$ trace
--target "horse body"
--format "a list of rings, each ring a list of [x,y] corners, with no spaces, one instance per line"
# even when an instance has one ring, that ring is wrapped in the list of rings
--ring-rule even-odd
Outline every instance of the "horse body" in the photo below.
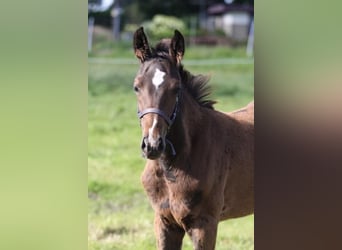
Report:
[[[254,142],[250,140],[254,132],[252,124],[241,119],[237,120],[233,114],[229,116],[213,110],[203,110],[201,119],[196,122],[197,133],[192,135],[187,143],[182,147],[191,149],[189,152],[184,152],[174,164],[170,170],[166,170],[161,160],[148,160],[142,175],[142,183],[149,197],[157,217],[157,223],[177,226],[191,234],[192,228],[198,228],[195,224],[200,224],[206,232],[215,233],[210,239],[216,239],[216,228],[219,221],[243,216],[253,213],[254,202],[253,185],[253,150]],[[187,110],[191,118],[193,112]],[[176,150],[181,147],[175,144]],[[189,117],[185,113],[183,117]],[[155,226],[159,228],[160,224]]]
[[[199,101],[205,94],[200,95],[197,100],[191,92],[191,86],[183,86],[177,116],[167,131],[165,137],[166,142],[164,148],[157,146],[162,149],[159,157],[155,157],[155,152],[148,158],[142,175],[141,180],[155,212],[155,231],[158,249],[181,249],[182,240],[186,232],[191,237],[195,249],[215,249],[217,228],[219,221],[243,216],[253,213],[254,201],[254,172],[253,168],[254,156],[254,104],[250,104],[245,108],[226,114],[216,111],[211,107],[212,103],[208,101]],[[157,118],[163,120],[155,110],[143,119],[143,134],[151,131],[151,125],[145,126],[149,120],[156,124]],[[179,68],[181,81],[187,81],[184,72]],[[192,78],[195,82],[201,78]],[[171,154],[174,149],[176,155]],[[145,53],[140,51],[140,56]]]

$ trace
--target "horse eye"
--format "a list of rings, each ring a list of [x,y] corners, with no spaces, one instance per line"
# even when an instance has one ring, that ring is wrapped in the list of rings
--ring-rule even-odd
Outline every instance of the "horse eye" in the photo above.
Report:
[[[135,92],[139,92],[140,89],[136,86],[133,87],[135,88],[133,88]]]

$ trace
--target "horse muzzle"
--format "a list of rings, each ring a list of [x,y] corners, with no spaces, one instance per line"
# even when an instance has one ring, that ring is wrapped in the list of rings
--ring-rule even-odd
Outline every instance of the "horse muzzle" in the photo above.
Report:
[[[141,147],[143,154],[143,156],[148,158],[149,159],[154,160],[160,157],[161,155],[164,151],[166,146],[165,139],[161,138],[163,137],[157,137],[159,138],[155,139],[148,137],[144,137],[142,140]]]

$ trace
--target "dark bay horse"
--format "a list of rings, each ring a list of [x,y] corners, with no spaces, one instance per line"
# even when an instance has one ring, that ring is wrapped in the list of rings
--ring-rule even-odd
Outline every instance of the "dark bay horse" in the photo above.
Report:
[[[214,110],[213,106],[215,102],[208,99],[209,91],[207,84],[207,77],[193,75],[184,69],[181,63],[185,50],[183,35],[176,30],[172,39],[164,39],[157,44],[155,48],[151,48],[142,27],[134,33],[134,48],[135,54],[141,63],[140,68],[134,81],[134,89],[137,96],[138,110],[143,136],[141,146],[143,154],[147,159],[146,165],[141,180],[155,212],[155,231],[158,249],[181,249],[182,241],[185,233],[189,234],[195,249],[203,249],[210,250],[215,248],[218,221],[244,216],[254,212],[254,104],[250,103],[246,107],[227,114]]]

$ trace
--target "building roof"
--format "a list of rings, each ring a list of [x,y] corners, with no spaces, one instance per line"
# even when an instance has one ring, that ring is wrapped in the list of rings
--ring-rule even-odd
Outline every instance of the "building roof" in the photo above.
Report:
[[[93,12],[103,12],[109,10],[112,6],[114,4],[115,0],[94,0],[90,1],[88,0],[88,10],[92,11]]]
[[[230,4],[226,4],[220,3],[218,4],[214,4],[208,7],[207,12],[210,15],[219,15],[230,12],[237,12],[235,11],[247,12],[251,14],[252,16],[254,13],[254,7],[250,5],[246,5]]]

